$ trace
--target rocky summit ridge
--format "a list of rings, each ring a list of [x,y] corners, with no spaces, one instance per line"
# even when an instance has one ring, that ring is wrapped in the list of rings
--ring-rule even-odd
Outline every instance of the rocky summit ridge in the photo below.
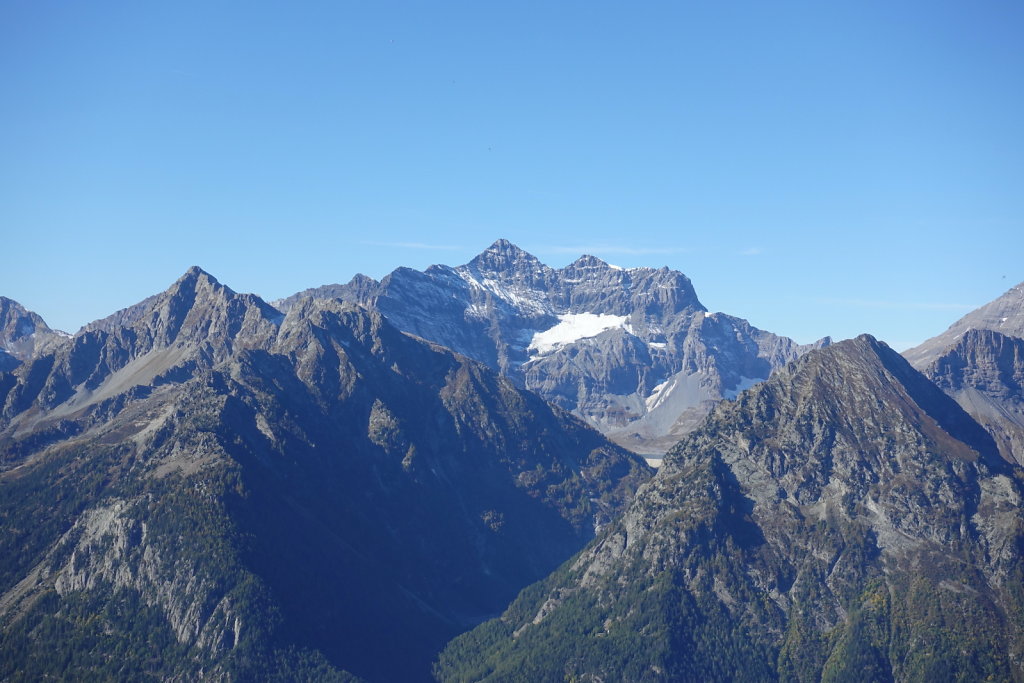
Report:
[[[28,310],[14,300],[0,296],[0,371],[12,368],[46,349],[67,334],[51,329],[37,313]]]
[[[1017,680],[1024,674],[1024,596],[1021,592],[1024,482],[1019,471],[1001,459],[990,435],[945,394],[885,345],[866,336],[809,353],[734,400],[718,404],[705,422],[671,451],[653,480],[642,488],[620,521],[548,579],[524,592],[502,616],[453,641],[435,669],[441,680],[760,680]]]
[[[925,374],[956,401],[993,435],[1004,458],[1010,462],[1024,466],[1024,339],[1005,335],[991,330],[969,330],[960,337],[959,341],[924,369]]]
[[[1,414],[20,430],[29,429],[40,419],[53,419],[77,412],[138,387],[156,387],[180,381],[223,360],[241,347],[268,345],[284,315],[252,294],[237,294],[197,267],[193,267],[162,294],[147,299],[144,304],[85,327],[73,336],[63,338],[45,353],[38,353],[16,371],[6,387],[0,388]]]
[[[956,322],[945,332],[904,353],[907,359],[954,399],[993,435],[1004,458],[1011,463],[1024,464],[1024,282],[991,302],[971,312]]]
[[[284,311],[301,297],[336,297],[380,310],[399,329],[448,347],[484,363],[555,404],[573,412],[617,442],[644,454],[659,455],[698,423],[714,403],[768,377],[771,372],[813,347],[827,344],[829,340],[802,347],[790,339],[765,332],[734,316],[706,311],[687,276],[667,268],[619,268],[587,254],[561,269],[553,269],[507,240],[499,240],[466,264],[456,267],[433,265],[422,272],[400,267],[378,282],[360,275],[346,285],[329,285],[303,292],[275,303]]]
[[[958,340],[967,330],[991,330],[1007,336],[1024,338],[1024,281],[990,302],[970,312],[952,324],[945,332],[903,352],[904,357],[916,368],[923,369],[933,362]]]

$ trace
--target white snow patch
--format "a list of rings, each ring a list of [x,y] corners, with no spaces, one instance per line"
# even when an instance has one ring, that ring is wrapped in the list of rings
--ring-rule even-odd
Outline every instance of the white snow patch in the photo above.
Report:
[[[675,376],[654,387],[650,396],[645,399],[645,404],[649,412],[662,403],[666,397],[670,394],[675,385]]]
[[[621,267],[616,265],[611,264],[607,264],[609,268],[614,269],[612,270],[622,271],[625,269]]]
[[[484,305],[474,303],[469,305],[466,310],[466,317],[486,318],[487,310]]]
[[[1002,319],[1001,317],[1001,323],[1005,323],[1006,322],[1008,318],[1007,317],[1003,317]]]
[[[547,355],[564,346],[585,338],[594,337],[607,330],[624,326],[626,316],[618,316],[606,314],[581,313],[558,315],[560,322],[550,329],[535,333],[529,345],[528,349],[539,355]]]
[[[667,343],[663,342],[648,342],[648,346],[655,349],[663,349],[667,347]]]

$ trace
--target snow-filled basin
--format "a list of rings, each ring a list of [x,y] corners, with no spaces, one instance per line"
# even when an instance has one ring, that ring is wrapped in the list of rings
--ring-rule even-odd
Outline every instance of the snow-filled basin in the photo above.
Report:
[[[624,326],[627,317],[607,314],[579,313],[558,315],[560,322],[551,328],[534,334],[528,348],[532,355],[542,356],[552,353],[560,347],[567,345],[582,339],[596,336],[607,330]]]

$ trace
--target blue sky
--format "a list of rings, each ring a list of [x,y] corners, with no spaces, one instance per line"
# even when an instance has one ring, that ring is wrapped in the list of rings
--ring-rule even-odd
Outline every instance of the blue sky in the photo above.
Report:
[[[557,267],[588,251],[620,266],[667,265],[689,274],[704,304],[805,342],[827,334],[842,338],[869,331],[899,349],[923,340],[1024,279],[1024,4],[1017,2],[470,2],[61,2],[5,0],[0,5],[0,290],[68,331],[165,288],[191,265],[198,264],[233,288],[273,299],[361,272],[378,278],[399,265],[462,264],[501,236]]]

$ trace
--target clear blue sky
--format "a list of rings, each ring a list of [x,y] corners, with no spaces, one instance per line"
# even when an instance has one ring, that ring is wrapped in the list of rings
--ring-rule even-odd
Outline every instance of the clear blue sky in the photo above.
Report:
[[[556,267],[588,251],[622,266],[667,265],[690,275],[704,304],[801,341],[871,332],[899,349],[920,341],[1024,279],[1024,8],[1019,1],[683,2],[137,2],[2,0],[0,21],[0,290],[68,331],[165,288],[193,263],[235,288],[272,299],[362,272],[378,278],[399,265],[462,264],[498,237],[506,237]]]

